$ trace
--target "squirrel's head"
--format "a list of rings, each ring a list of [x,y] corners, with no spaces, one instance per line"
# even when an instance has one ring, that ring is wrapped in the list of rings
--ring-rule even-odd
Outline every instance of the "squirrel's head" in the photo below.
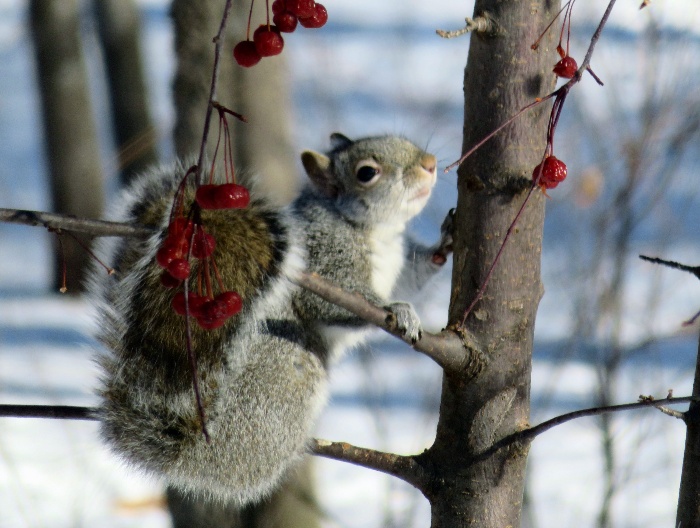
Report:
[[[436,158],[405,139],[397,136],[384,136],[363,138],[354,141],[339,133],[331,134],[332,150],[326,155],[311,151],[303,152],[301,158],[306,172],[317,191],[336,202],[342,214],[359,223],[399,222],[404,223],[421,211],[426,204],[436,181]]]

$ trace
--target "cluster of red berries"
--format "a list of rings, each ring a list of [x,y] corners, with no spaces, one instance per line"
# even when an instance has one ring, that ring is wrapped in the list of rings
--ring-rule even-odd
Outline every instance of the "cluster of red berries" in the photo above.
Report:
[[[233,50],[234,57],[239,66],[250,67],[258,63],[261,58],[280,54],[284,46],[284,40],[281,34],[294,32],[298,24],[306,28],[320,28],[326,24],[328,17],[327,10],[323,5],[312,0],[276,0],[272,3],[273,25],[269,21],[269,12],[267,24],[260,25],[253,34],[253,41],[250,40],[250,18],[248,22],[248,35],[247,39],[238,43]]]
[[[189,313],[203,329],[215,329],[220,327],[231,317],[241,311],[242,307],[242,299],[238,293],[231,291],[225,291],[212,298],[189,291],[187,299],[187,307],[186,307],[184,291],[176,293],[172,301],[172,308],[178,314],[184,316],[189,308]]]
[[[207,329],[219,328],[231,317],[242,309],[242,299],[238,293],[226,290],[219,275],[213,256],[216,246],[216,239],[204,229],[199,212],[200,209],[226,209],[247,207],[250,200],[249,192],[244,186],[234,183],[199,185],[195,195],[195,201],[188,216],[184,216],[182,207],[184,184],[191,172],[188,172],[176,196],[174,208],[175,214],[168,227],[168,233],[156,254],[156,261],[164,270],[161,276],[161,284],[167,288],[179,288],[191,275],[190,256],[202,262],[198,269],[198,284],[206,283],[207,296],[190,291],[186,308],[184,291],[176,293],[172,302],[173,311],[184,316],[188,310],[202,328]],[[213,295],[210,268],[213,268],[221,294]],[[203,282],[201,274],[205,274]]]
[[[549,155],[539,164],[534,168],[532,175],[533,182],[540,186],[541,190],[553,189],[567,177],[567,168],[564,162],[558,159],[554,155]]]
[[[241,185],[233,183],[228,183],[219,185],[211,184],[200,185],[196,192],[196,201],[202,209],[219,209],[244,208],[248,206],[250,199],[249,192],[247,188]]]

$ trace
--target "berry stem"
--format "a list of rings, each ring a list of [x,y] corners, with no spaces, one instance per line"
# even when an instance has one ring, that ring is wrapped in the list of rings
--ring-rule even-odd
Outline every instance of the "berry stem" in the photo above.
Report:
[[[204,261],[204,280],[205,280],[207,296],[213,299],[214,295],[213,294],[213,289],[211,279],[211,272],[209,264],[209,258]]]
[[[251,2],[248,16],[247,27],[246,36],[246,40],[250,40],[250,32],[252,16],[254,4],[254,0],[251,0]]]
[[[568,8],[568,6],[571,1],[572,0],[568,0],[551,21],[537,39],[531,46],[531,50],[537,50],[539,46],[540,41],[547,33],[552,26],[556,21],[563,11]]]
[[[211,260],[213,269],[216,277],[219,288],[222,293],[226,291],[226,289],[224,286],[223,281],[217,266],[216,265],[215,260],[212,258]]]
[[[482,299],[497,264],[516,225],[520,218],[536,187],[536,183],[533,183],[516,215],[510,225],[507,231],[496,255],[475,297],[465,311],[461,322],[459,326],[463,328],[467,318],[477,303]]]
[[[224,11],[218,33],[214,38],[215,49],[214,50],[214,64],[212,70],[212,75],[208,103],[204,122],[204,126],[195,176],[196,185],[199,186],[201,182],[202,166],[204,160],[207,141],[209,132],[211,116],[214,106],[214,102],[216,94],[216,89],[220,68],[220,62],[221,50],[223,43],[225,30],[232,5],[232,0],[226,0]],[[250,28],[250,16],[249,18],[248,32]],[[251,3],[251,16],[252,14],[252,1]]]
[[[465,153],[462,157],[445,168],[444,171],[446,173],[458,166],[466,159],[470,156],[484,144],[504,128],[516,120],[517,118],[528,110],[555,96],[557,92],[554,92],[542,98],[537,98],[536,100],[522,108],[515,114],[484,137],[475,145]]]

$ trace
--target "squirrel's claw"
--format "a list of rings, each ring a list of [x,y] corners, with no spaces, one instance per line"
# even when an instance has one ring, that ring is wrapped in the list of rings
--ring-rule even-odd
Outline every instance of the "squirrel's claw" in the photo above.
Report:
[[[396,327],[402,335],[410,339],[414,345],[422,336],[422,329],[420,319],[410,303],[402,302],[394,302],[384,308],[391,312],[389,318],[395,322]]]
[[[440,266],[444,265],[447,260],[447,257],[453,252],[453,234],[455,210],[453,207],[446,216],[440,228],[441,236],[439,241],[435,247],[431,260],[432,260],[433,264]]]

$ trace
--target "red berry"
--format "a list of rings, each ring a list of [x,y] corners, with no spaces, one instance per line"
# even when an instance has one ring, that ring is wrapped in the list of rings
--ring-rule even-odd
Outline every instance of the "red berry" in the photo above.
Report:
[[[204,209],[218,209],[245,208],[249,204],[250,198],[249,192],[244,186],[236,184],[223,184],[221,185],[203,185],[198,188],[196,194],[196,202]]]
[[[281,53],[284,45],[284,41],[279,32],[279,30],[276,26],[272,26],[268,29],[266,25],[261,25],[254,33],[254,41],[257,52],[260,56],[264,57],[277,55]]]
[[[315,8],[315,0],[287,0],[286,3],[287,10],[301,19],[313,16]]]
[[[156,254],[156,261],[160,267],[167,268],[172,261],[182,257],[182,254],[179,248],[167,243],[167,238],[165,243],[163,244]]]
[[[236,314],[241,311],[242,307],[242,300],[239,294],[235,292],[231,291],[226,291],[216,296],[215,300],[223,304],[226,308],[226,316],[230,317]]]
[[[286,4],[286,0],[275,0],[272,4],[271,8],[273,15],[277,15],[283,13],[287,10]]]
[[[188,278],[190,273],[190,266],[188,261],[184,259],[181,258],[171,261],[166,270],[176,279],[180,280],[184,280]]]
[[[181,281],[172,276],[166,269],[161,275],[160,280],[162,285],[167,288],[173,288],[178,287]]]
[[[317,3],[315,6],[315,10],[313,15],[309,17],[300,18],[299,22],[303,27],[308,28],[319,28],[325,25],[328,18],[328,14],[326,8],[321,4]]]
[[[553,71],[556,75],[560,77],[569,79],[573,78],[576,73],[578,69],[577,62],[571,56],[567,56],[563,58],[554,66]]]
[[[215,191],[215,202],[218,206],[218,208],[226,209],[233,208],[243,208],[247,207],[250,201],[250,196],[247,188],[238,184],[221,184]]]
[[[195,199],[198,204],[204,209],[216,209],[215,202],[215,191],[218,186],[210,184],[208,185],[200,185],[196,192]]]
[[[189,240],[190,236],[191,236],[194,224],[192,221],[184,217],[178,217],[171,222],[168,227],[168,233],[169,237],[179,238],[181,237]]]
[[[297,16],[289,12],[285,12],[273,15],[273,20],[274,24],[278,27],[281,32],[286,32],[290,33],[294,31],[297,26],[298,20]]]
[[[207,298],[190,291],[188,295],[190,315],[194,317],[199,317],[201,314],[201,306],[207,302]],[[173,298],[171,305],[174,311],[178,314],[184,316],[186,312],[185,307],[185,299],[184,292],[177,292]]]
[[[544,189],[550,189],[554,188],[567,177],[567,168],[565,163],[553,156],[549,156],[544,159],[545,160],[534,168],[532,176],[533,181],[537,181],[538,176],[540,176],[538,184]]]
[[[192,254],[195,258],[204,259],[212,255],[215,249],[216,242],[213,236],[207,233],[202,229],[195,234],[192,249]]]
[[[252,67],[260,61],[261,55],[259,54],[253,41],[246,40],[240,42],[234,47],[233,52],[234,58],[238,64],[244,67]]]
[[[227,304],[215,299],[206,302],[202,305],[200,318],[209,321],[225,319],[229,317]]]
[[[220,327],[224,325],[227,319],[206,319],[201,317],[196,319],[200,327],[207,330],[215,329]]]

